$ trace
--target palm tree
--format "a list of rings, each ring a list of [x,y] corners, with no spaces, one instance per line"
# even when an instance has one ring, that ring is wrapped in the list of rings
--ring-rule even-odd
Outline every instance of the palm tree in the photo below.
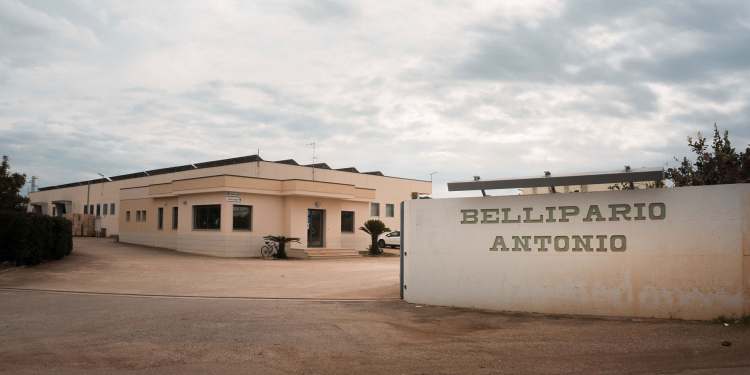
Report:
[[[378,238],[381,234],[386,233],[392,231],[388,228],[387,228],[383,222],[379,220],[372,219],[365,222],[364,226],[359,228],[366,233],[371,235],[372,242],[371,246],[369,250],[370,254],[375,255],[382,253],[378,245]]]
[[[278,243],[278,248],[276,258],[281,259],[287,258],[285,250],[285,244],[289,242],[295,242],[300,243],[300,239],[291,237],[279,236],[273,236],[269,235],[264,237],[264,239]]]

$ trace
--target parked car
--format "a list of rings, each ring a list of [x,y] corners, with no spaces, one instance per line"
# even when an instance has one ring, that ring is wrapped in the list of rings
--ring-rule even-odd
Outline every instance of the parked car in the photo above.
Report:
[[[400,247],[400,239],[401,241],[400,231],[394,231],[389,233],[380,235],[378,242],[378,246],[381,248],[385,248],[387,245],[393,248]]]

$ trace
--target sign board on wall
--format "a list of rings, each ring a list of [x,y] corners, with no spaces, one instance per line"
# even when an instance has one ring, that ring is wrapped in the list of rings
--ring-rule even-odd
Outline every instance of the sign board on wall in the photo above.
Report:
[[[404,297],[408,302],[504,310],[550,313],[702,319],[710,319],[722,314],[741,314],[750,312],[750,269],[750,185],[739,185],[567,194],[415,200],[405,201],[404,260]]]
[[[240,203],[242,194],[240,193],[227,193],[227,202],[231,202]]]

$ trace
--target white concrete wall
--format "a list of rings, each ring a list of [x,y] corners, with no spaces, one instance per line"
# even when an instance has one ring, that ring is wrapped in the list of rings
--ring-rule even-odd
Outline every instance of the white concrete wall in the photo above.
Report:
[[[750,312],[750,184],[548,195],[465,198],[405,201],[405,300],[418,303],[526,312],[695,319],[711,319],[721,314],[741,314]],[[465,219],[462,210],[501,209],[510,209],[508,219],[522,218],[520,223],[481,223],[482,214],[480,210],[477,224],[462,223],[472,221],[470,217]],[[605,251],[597,251],[600,242],[594,236],[591,251],[573,251],[573,235],[606,235]],[[628,220],[612,221],[609,205],[626,204],[633,208]],[[534,240],[541,236],[559,237],[559,251],[550,243],[547,251],[541,251]],[[664,203],[667,215],[661,220],[649,218],[648,208],[651,203]],[[609,240],[614,235],[626,236],[627,246],[623,251],[613,252]],[[590,205],[597,205],[606,221],[584,221]],[[581,212],[561,223],[561,206],[577,206]],[[530,236],[530,250],[515,249],[513,236]],[[545,223],[525,222],[524,208],[532,208],[531,220],[544,215]],[[502,236],[508,249],[493,251],[497,236]],[[644,203],[642,220],[636,220],[638,203]],[[553,217],[557,222],[546,222],[548,215],[547,207],[554,207]],[[570,238],[569,248],[565,252],[563,236]],[[495,221],[491,211],[486,221]]]

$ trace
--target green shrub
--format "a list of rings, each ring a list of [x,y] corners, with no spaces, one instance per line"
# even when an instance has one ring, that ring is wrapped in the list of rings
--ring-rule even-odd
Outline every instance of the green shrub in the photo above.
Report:
[[[713,323],[722,324],[734,323],[734,319],[732,318],[727,317],[723,314],[712,320]]]
[[[35,265],[44,261],[61,259],[72,252],[72,223],[66,219],[58,217],[53,217],[31,213],[8,211],[0,211],[0,262],[8,261],[13,262],[17,265]]]

